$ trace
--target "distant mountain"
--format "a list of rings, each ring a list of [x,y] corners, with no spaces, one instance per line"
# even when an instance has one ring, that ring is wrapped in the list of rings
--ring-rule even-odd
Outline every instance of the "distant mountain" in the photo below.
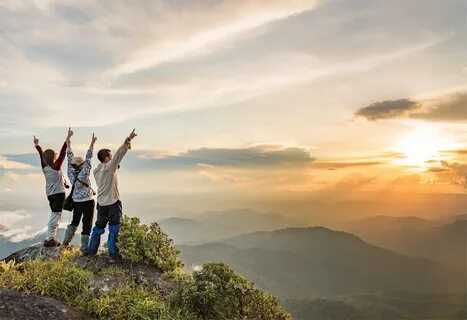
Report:
[[[176,244],[198,244],[215,241],[247,233],[258,231],[268,231],[291,226],[295,224],[289,219],[277,214],[271,214],[261,213],[247,209],[240,209],[238,210],[221,211],[217,212],[213,211],[204,214],[193,219],[174,217],[158,221],[162,228],[174,239]]]
[[[268,232],[258,232],[235,237],[222,242],[193,246],[180,246],[183,261],[190,267],[209,261],[225,261],[260,286],[284,298],[304,298],[399,290],[422,292],[441,292],[459,289],[460,283],[452,280],[450,271],[442,268],[438,264],[425,259],[413,258],[371,245],[351,234],[318,227],[312,228],[291,228]]]
[[[409,255],[423,257],[434,260],[458,269],[467,269],[467,220],[459,218],[447,224],[440,224],[439,222],[426,220],[414,217],[392,217],[378,216],[376,217],[355,221],[343,227],[343,229],[359,236],[366,241],[376,245]]]

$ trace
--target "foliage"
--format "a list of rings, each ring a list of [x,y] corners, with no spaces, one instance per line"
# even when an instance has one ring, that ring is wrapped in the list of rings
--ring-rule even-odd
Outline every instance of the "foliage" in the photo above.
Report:
[[[101,319],[111,319],[120,320],[133,319],[131,320],[159,319],[165,308],[165,305],[157,293],[148,291],[144,288],[128,284],[123,284],[123,285],[102,295],[91,302],[90,309]]]
[[[182,305],[190,311],[198,315],[200,319],[206,320],[223,319],[245,319],[268,320],[285,320],[291,318],[280,306],[277,298],[267,294],[256,288],[253,284],[237,274],[230,268],[226,265],[221,263],[210,263],[204,265],[201,271],[194,271],[192,280],[185,279],[185,283],[179,287],[178,291],[172,296],[171,304]]]
[[[75,304],[79,303],[80,297],[89,295],[89,281],[92,275],[91,273],[78,267],[72,263],[66,257],[57,261],[43,261],[37,260],[28,262],[21,264],[10,265],[6,270],[3,266],[0,276],[0,287],[7,287],[30,293],[35,293],[56,298],[68,303]]]
[[[182,266],[178,258],[178,252],[175,247],[172,240],[163,232],[157,223],[153,223],[149,225],[141,224],[139,218],[124,216],[119,237],[119,250],[123,258],[127,259],[135,263],[147,263],[152,265],[164,272],[173,271]]]

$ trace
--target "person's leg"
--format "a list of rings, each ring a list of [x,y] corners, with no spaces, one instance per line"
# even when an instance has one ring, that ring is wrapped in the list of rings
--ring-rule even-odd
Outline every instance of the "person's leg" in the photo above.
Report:
[[[77,229],[83,213],[83,207],[81,203],[75,201],[74,206],[72,220],[70,224],[68,225],[64,235],[63,244],[64,246],[68,246],[72,240]]]
[[[95,204],[94,200],[89,200],[84,203],[82,223],[81,244],[80,251],[86,255],[88,248],[92,223],[94,212],[94,208]]]
[[[61,219],[61,215],[63,207],[63,203],[65,198],[65,193],[58,193],[60,194],[55,194],[48,197],[51,210],[52,211],[49,218],[48,224],[47,239],[44,243],[45,246],[58,246],[61,244],[56,240],[58,228]]]
[[[96,223],[92,231],[91,237],[89,242],[89,246],[87,252],[88,254],[92,255],[96,255],[100,245],[100,241],[101,235],[105,232],[105,228],[108,222],[108,212],[109,206],[101,206],[97,205],[97,218]]]
[[[118,235],[120,230],[120,226],[122,213],[122,205],[120,201],[112,205],[110,209],[109,216],[109,226],[108,245],[109,255],[112,257],[118,257]]]

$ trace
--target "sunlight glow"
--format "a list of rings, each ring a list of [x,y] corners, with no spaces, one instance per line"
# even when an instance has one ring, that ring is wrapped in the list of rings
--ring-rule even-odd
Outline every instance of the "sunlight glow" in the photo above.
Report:
[[[402,153],[403,157],[398,163],[401,164],[424,168],[430,160],[440,160],[440,152],[445,146],[445,145],[435,127],[429,126],[420,126],[400,141],[397,147],[398,152]]]

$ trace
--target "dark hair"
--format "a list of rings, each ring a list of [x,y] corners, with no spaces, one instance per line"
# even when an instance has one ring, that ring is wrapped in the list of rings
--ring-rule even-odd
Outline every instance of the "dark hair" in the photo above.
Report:
[[[110,156],[111,150],[109,149],[102,149],[98,151],[97,156],[97,157],[100,162],[104,162],[105,159],[109,156]]]
[[[53,166],[56,156],[56,154],[54,150],[50,149],[46,149],[43,153],[43,159],[45,163],[49,166]]]

